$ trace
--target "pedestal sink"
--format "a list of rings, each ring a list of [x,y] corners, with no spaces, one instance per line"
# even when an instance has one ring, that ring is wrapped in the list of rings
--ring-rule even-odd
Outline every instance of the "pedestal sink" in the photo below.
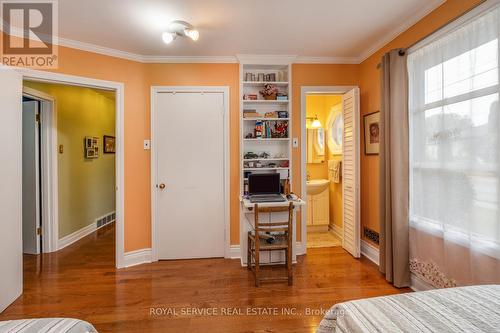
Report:
[[[314,179],[312,180],[308,180],[307,183],[307,194],[312,195],[314,195],[320,193],[326,189],[329,185],[330,181],[327,179]]]

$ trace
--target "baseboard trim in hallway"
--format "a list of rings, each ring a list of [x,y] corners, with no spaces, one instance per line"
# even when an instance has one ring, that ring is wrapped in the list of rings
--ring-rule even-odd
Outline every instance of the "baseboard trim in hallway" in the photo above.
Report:
[[[58,251],[61,250],[70,245],[87,236],[97,230],[97,227],[95,223],[93,223],[76,231],[58,240],[58,245],[57,247]]]
[[[115,220],[110,221],[98,227],[97,224],[97,218],[95,222],[82,228],[62,238],[57,241],[57,251],[61,250],[68,246],[89,235],[99,229],[110,224],[115,222]]]
[[[124,255],[124,266],[122,267],[129,267],[152,262],[152,252],[151,248],[147,248],[143,249],[127,252]]]

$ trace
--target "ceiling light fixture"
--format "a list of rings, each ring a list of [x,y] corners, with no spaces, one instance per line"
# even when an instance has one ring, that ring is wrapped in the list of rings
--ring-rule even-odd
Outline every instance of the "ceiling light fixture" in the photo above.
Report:
[[[165,44],[169,44],[175,39],[176,35],[172,33],[168,32],[164,32],[162,35],[162,39]]]
[[[187,37],[196,42],[199,38],[199,31],[195,29],[192,25],[187,22],[178,20],[170,23],[169,27],[169,31],[163,33],[162,36],[163,41],[167,44],[169,44],[178,37]]]

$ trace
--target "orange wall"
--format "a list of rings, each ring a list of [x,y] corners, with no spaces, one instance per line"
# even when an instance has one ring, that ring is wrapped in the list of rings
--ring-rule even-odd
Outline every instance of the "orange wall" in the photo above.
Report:
[[[150,137],[150,85],[222,85],[230,87],[231,165],[231,244],[239,244],[239,165],[239,157],[238,83],[239,77],[237,64],[145,64],[68,48],[59,47],[59,67],[55,72],[113,81],[124,82],[125,88],[125,252],[151,247],[150,178],[150,152],[143,150],[143,140]],[[477,0],[449,0],[444,4],[365,61],[361,65],[317,64],[293,64],[292,69],[293,119],[292,136],[302,139],[300,130],[301,86],[359,85],[361,89],[361,112],[365,114],[379,109],[379,74],[375,67],[382,54],[392,48],[407,46],[433,31],[481,1]],[[379,231],[378,208],[378,157],[361,155],[361,192],[362,224]],[[300,149],[293,149],[293,192],[301,193]],[[298,228],[298,240],[302,236]]]
[[[361,100],[361,114],[363,115],[380,110],[380,73],[376,66],[380,61],[383,54],[392,49],[408,47],[430,34],[470,9],[484,1],[478,0],[448,0],[442,5],[379,50],[359,65],[359,76]],[[379,159],[378,155],[365,156],[363,151],[361,157],[361,217],[363,226],[367,226],[374,230],[379,231],[380,222],[379,217]],[[361,131],[361,140],[364,144],[364,131]]]

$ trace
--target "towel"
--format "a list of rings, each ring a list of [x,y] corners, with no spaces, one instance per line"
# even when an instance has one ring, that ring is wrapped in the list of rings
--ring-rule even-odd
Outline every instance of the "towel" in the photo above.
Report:
[[[335,160],[329,160],[328,163],[328,172],[330,181],[334,182],[335,183],[340,183],[341,163],[341,161]]]

